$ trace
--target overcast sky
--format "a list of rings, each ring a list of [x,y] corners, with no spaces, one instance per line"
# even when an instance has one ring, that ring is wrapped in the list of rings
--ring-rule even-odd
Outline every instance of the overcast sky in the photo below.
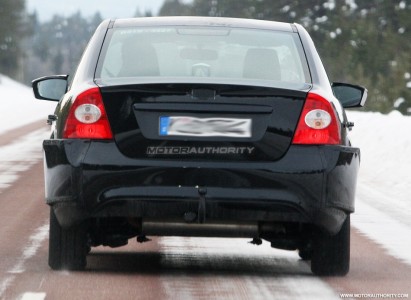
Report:
[[[100,11],[103,18],[128,17],[133,17],[139,7],[140,12],[151,11],[155,16],[163,4],[164,0],[86,0],[26,0],[26,5],[27,9],[30,13],[36,11],[41,22],[42,21],[49,21],[54,14],[59,14],[64,16],[68,16],[80,10],[83,16],[89,16],[94,15],[95,12]]]

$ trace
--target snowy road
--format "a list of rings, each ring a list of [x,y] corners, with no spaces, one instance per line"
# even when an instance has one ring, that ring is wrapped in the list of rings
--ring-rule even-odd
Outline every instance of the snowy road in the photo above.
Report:
[[[44,202],[43,174],[41,140],[49,135],[47,126],[35,120],[44,119],[51,111],[51,106],[38,110],[34,101],[25,104],[29,111],[21,113],[28,119],[7,117],[0,120],[0,299],[219,299],[341,299],[341,293],[354,293],[364,299],[364,294],[411,294],[411,219],[410,202],[411,178],[407,169],[411,164],[411,136],[404,133],[411,125],[411,118],[405,118],[394,113],[386,117],[376,114],[354,113],[350,114],[356,125],[353,132],[353,142],[362,148],[362,166],[357,194],[357,211],[352,218],[351,270],[347,276],[342,278],[319,278],[312,275],[308,264],[299,260],[297,253],[270,249],[268,242],[256,247],[243,239],[160,238],[142,245],[132,242],[126,247],[114,249],[100,247],[93,250],[88,259],[88,269],[84,272],[53,272],[47,267],[48,209]],[[12,111],[32,94],[29,90],[3,78],[0,88],[0,112]],[[3,100],[20,93],[20,98],[7,103]]]

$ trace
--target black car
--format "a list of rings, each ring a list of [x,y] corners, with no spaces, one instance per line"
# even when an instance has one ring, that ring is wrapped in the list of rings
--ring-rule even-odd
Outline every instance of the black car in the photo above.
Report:
[[[52,126],[52,137],[44,141],[46,201],[50,208],[49,266],[53,269],[83,269],[86,265],[86,257],[92,247],[103,245],[114,247],[125,245],[134,236],[141,242],[152,236],[247,237],[259,245],[264,238],[275,248],[299,251],[301,258],[311,261],[312,272],[319,275],[345,275],[349,269],[350,243],[350,215],[354,210],[355,189],[360,160],[360,150],[351,146],[347,135],[353,124],[347,120],[344,108],[363,106],[367,95],[366,88],[342,83],[330,83],[310,36],[302,26],[296,24],[240,19],[197,17],[158,17],[129,19],[106,20],[98,28],[89,43],[73,76],[59,75],[33,80],[35,98],[58,101],[54,115],[50,115],[48,121]]]

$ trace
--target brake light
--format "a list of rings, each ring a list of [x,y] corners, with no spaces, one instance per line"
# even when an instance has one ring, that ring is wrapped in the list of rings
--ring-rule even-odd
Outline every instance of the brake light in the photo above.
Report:
[[[293,140],[293,144],[340,144],[341,142],[340,126],[335,112],[330,102],[319,95],[314,93],[309,93],[306,100]]]
[[[99,139],[112,139],[113,137],[104,106],[99,88],[92,88],[83,92],[77,96],[72,105],[66,122],[63,134],[63,138],[76,138]]]

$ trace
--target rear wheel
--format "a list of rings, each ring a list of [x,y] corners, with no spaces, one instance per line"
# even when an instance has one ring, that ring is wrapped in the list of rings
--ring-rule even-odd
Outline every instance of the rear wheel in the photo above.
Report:
[[[315,233],[313,243],[313,249],[311,265],[311,269],[314,274],[321,276],[343,276],[347,274],[349,270],[350,254],[350,216],[348,215],[339,233],[333,236],[327,235],[326,233],[319,231]]]
[[[49,266],[55,270],[82,270],[86,267],[87,245],[87,229],[84,223],[65,229],[60,226],[52,208],[50,208],[50,221],[49,244]]]

